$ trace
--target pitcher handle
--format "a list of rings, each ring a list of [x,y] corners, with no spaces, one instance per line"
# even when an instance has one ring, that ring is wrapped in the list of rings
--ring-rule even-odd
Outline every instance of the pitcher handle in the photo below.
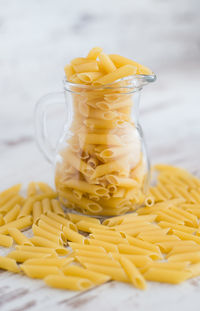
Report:
[[[56,146],[53,146],[51,142],[50,141],[47,129],[47,115],[48,107],[53,105],[62,104],[64,103],[64,92],[55,92],[53,93],[47,94],[40,98],[36,104],[35,111],[35,132],[36,142],[40,150],[48,161],[52,164],[53,164],[56,156]]]

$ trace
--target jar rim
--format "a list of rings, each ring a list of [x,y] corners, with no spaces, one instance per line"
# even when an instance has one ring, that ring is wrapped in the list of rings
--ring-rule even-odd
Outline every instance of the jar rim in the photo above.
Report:
[[[66,77],[63,79],[64,87],[65,90],[69,90],[71,91],[70,87],[78,87],[79,89],[90,90],[112,89],[116,89],[116,90],[121,88],[126,89],[131,91],[133,88],[138,90],[142,89],[143,86],[153,82],[158,78],[156,76],[153,72],[152,75],[147,75],[137,74],[125,77],[117,80],[111,83],[95,86],[94,85],[80,84],[68,81]],[[118,83],[122,81],[127,81],[127,84],[123,86],[116,86],[117,82]]]

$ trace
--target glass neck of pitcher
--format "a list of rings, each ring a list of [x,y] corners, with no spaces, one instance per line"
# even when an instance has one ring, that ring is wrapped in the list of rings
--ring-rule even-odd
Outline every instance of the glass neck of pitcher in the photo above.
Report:
[[[111,121],[117,118],[117,122],[132,121],[137,125],[139,117],[139,109],[140,93],[144,86],[156,80],[156,75],[134,75],[119,80],[113,83],[100,86],[94,86],[82,84],[76,84],[64,80],[64,89],[67,98],[71,97],[70,101],[72,104],[70,108],[68,104],[68,122],[71,122],[74,114],[76,114],[76,119],[81,121],[82,117],[90,118],[87,122],[93,122],[90,119],[101,119],[108,121]],[[69,99],[65,102],[69,103]]]

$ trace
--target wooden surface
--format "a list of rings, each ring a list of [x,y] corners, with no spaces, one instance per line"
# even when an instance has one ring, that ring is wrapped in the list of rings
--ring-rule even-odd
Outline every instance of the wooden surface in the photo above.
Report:
[[[35,102],[43,93],[61,89],[62,68],[69,59],[87,52],[88,48],[94,45],[101,45],[109,52],[117,52],[136,59],[152,67],[158,75],[158,81],[144,90],[141,100],[141,119],[152,163],[163,162],[181,166],[186,168],[200,177],[199,157],[200,153],[200,119],[199,71],[200,67],[199,52],[199,1],[173,1],[165,3],[161,1],[140,1],[137,5],[132,1],[107,1],[102,1],[96,5],[91,1],[79,1],[74,4],[70,1],[12,1],[0,0],[0,34],[1,38],[0,61],[1,65],[0,78],[0,190],[18,182],[26,184],[32,180],[46,181],[53,185],[53,169],[44,159],[38,150],[34,141],[33,118],[33,109]],[[111,282],[83,293],[55,290],[48,288],[42,281],[29,279],[21,275],[16,275],[0,270],[0,311],[77,310],[83,311],[100,310],[174,311],[200,310],[199,292],[200,288],[200,277],[177,286],[149,282],[147,291],[143,292],[135,289],[129,285]],[[54,121],[62,124],[62,108],[56,111]],[[0,248],[0,254],[7,254],[7,250]]]

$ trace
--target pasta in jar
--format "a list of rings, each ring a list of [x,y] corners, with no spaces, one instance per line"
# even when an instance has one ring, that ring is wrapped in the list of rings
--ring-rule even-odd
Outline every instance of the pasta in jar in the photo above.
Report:
[[[142,86],[144,75],[154,75],[151,71],[145,67],[143,76],[137,71],[142,69],[141,65],[124,58],[116,57],[116,55],[110,56],[102,52],[101,48],[93,48],[86,58],[77,58],[64,68],[67,79],[65,83],[65,89],[70,92],[72,107],[69,132],[57,156],[55,176],[55,184],[62,204],[84,214],[108,216],[124,214],[125,212],[132,211],[144,201],[148,180],[148,163],[141,133],[139,128],[137,115],[138,93]]]

